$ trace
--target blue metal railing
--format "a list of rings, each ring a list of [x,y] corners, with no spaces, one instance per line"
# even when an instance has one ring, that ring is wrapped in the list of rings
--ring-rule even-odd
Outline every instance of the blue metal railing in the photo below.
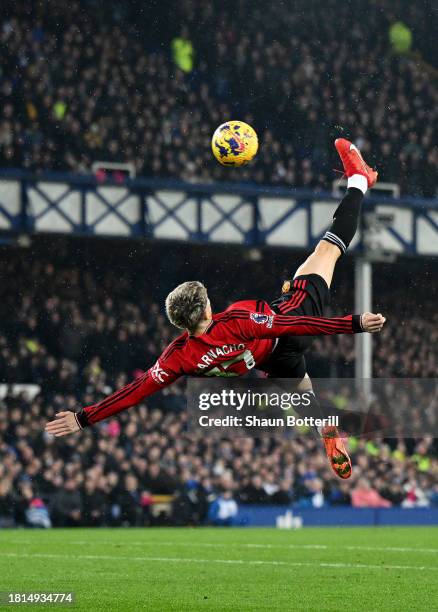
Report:
[[[122,183],[113,181],[99,182],[94,176],[52,172],[36,174],[25,171],[2,169],[0,173],[0,232],[11,233],[36,232],[53,232],[83,235],[108,236],[145,237],[206,242],[231,242],[255,246],[264,244],[306,248],[312,246],[324,232],[329,223],[338,198],[329,193],[282,187],[270,187],[231,183],[205,184],[190,184],[175,180],[153,179],[128,179]],[[381,249],[407,254],[438,254],[438,201],[406,197],[398,199],[371,194],[366,199],[364,212],[390,213],[393,218],[373,237]]]

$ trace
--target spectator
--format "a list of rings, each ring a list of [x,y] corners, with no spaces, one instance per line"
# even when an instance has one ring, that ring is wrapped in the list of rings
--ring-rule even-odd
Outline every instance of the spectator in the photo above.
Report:
[[[9,478],[0,478],[0,528],[12,527],[15,523],[15,504],[16,500],[13,493],[12,482]]]
[[[172,40],[172,49],[174,62],[181,70],[188,73],[193,70],[193,56],[194,52],[192,43],[188,37],[188,32],[187,28],[183,28],[180,36]]]
[[[103,491],[98,489],[96,481],[91,478],[86,478],[82,493],[83,520],[82,524],[88,526],[98,526],[106,523],[107,517],[107,512],[106,497]]]
[[[292,486],[292,479],[283,479],[280,483],[278,490],[273,493],[269,500],[271,504],[278,505],[290,505],[292,501],[292,492],[291,494]]]
[[[180,486],[176,489],[173,501],[172,514],[172,522],[178,525],[200,525],[205,521],[208,511],[208,503],[207,499],[209,491],[206,487],[210,487],[208,480],[201,483],[193,477],[188,470],[184,470],[181,477],[182,482]]]
[[[75,527],[81,525],[82,515],[82,502],[80,492],[77,486],[77,482],[72,478],[68,478],[65,482],[64,487],[59,489],[54,495],[53,506],[53,513],[54,525],[62,527]]]
[[[328,487],[327,500],[329,505],[334,507],[339,506],[351,506],[351,483],[342,481],[334,485]]]
[[[161,469],[159,463],[154,463],[150,465],[148,472],[145,477],[144,484],[148,490],[155,494],[168,494],[172,492],[174,488],[174,484],[171,479],[166,472]]]
[[[298,495],[297,504],[299,508],[304,508],[308,507],[319,508],[324,505],[324,496],[322,488],[322,482],[315,473],[309,472],[304,475]]]
[[[215,526],[232,526],[235,522],[238,512],[238,506],[232,495],[232,491],[226,490],[220,494],[210,506],[208,517],[211,523]]]
[[[132,473],[128,473],[125,478],[123,487],[119,492],[117,499],[117,504],[120,509],[120,520],[122,526],[143,526],[144,506],[142,504],[142,498],[139,491],[139,486],[137,478]]]
[[[261,477],[258,475],[254,475],[251,480],[250,483],[241,490],[239,496],[241,503],[250,504],[265,504],[269,502],[269,497],[264,489]]]
[[[27,510],[26,511],[26,520],[27,524],[31,527],[37,527],[48,528],[52,527],[52,525],[49,514],[48,509],[44,502],[41,498],[33,498],[30,502]]]
[[[360,478],[356,486],[351,493],[352,503],[353,507],[361,508],[365,507],[372,508],[387,508],[392,505],[390,501],[382,497],[376,490],[371,487],[369,481],[365,478]]]

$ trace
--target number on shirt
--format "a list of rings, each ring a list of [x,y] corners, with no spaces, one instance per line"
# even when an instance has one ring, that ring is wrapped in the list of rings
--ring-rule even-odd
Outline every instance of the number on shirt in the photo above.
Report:
[[[229,377],[238,376],[239,374],[232,372],[223,371],[228,369],[232,365],[240,361],[244,361],[248,370],[254,368],[256,364],[254,357],[252,353],[248,348],[246,350],[231,360],[226,361],[221,363],[222,369],[218,367],[214,367],[210,370],[204,373],[207,376],[214,376]]]

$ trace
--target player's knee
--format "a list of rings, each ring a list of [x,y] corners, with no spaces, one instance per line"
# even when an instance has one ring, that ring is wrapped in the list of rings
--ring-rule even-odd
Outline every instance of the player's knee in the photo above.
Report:
[[[297,390],[301,392],[309,391],[313,391],[312,382],[308,374],[309,373],[306,373],[297,386]]]
[[[340,248],[335,245],[325,240],[320,240],[315,249],[315,253],[319,254],[322,256],[328,256],[338,258],[341,254]]]

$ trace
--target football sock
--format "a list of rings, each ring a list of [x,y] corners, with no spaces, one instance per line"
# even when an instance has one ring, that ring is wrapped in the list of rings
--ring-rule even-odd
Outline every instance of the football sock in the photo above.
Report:
[[[313,391],[307,391],[302,393],[308,394],[310,402],[311,403],[305,406],[301,406],[294,407],[295,412],[301,417],[312,417],[315,419],[322,419],[327,418],[331,416],[335,416],[339,413],[335,408],[323,407],[316,398]],[[322,434],[323,427],[315,427],[311,428],[320,435]]]
[[[333,216],[333,221],[329,230],[324,234],[323,239],[337,246],[344,255],[357,230],[362,201],[367,188],[367,178],[361,175],[354,175],[348,179],[348,186],[346,194],[340,203]]]

